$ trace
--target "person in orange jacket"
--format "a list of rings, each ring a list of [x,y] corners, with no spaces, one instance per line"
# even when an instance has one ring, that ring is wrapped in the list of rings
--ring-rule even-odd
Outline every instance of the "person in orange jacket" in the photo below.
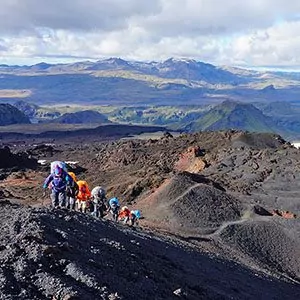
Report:
[[[77,195],[77,198],[78,210],[85,213],[86,212],[87,204],[88,201],[91,196],[91,193],[89,189],[88,185],[86,181],[81,180],[77,182],[78,188],[79,186],[79,191]]]
[[[131,216],[131,213],[128,207],[127,206],[123,206],[121,209],[121,210],[118,216],[119,220],[122,220],[123,218],[123,223],[126,224],[127,224],[127,223],[129,220]]]

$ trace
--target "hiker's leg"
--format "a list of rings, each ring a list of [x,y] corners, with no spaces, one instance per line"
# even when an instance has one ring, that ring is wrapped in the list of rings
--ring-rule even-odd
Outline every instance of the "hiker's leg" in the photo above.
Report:
[[[59,195],[59,203],[60,207],[65,207],[66,203],[66,193],[64,192],[60,192]]]
[[[94,202],[93,203],[93,210],[92,214],[97,217],[98,217],[98,204]]]
[[[71,197],[69,199],[69,206],[70,210],[74,210],[75,208],[75,199]]]
[[[132,215],[131,220],[131,224],[129,225],[133,226],[135,222],[136,217],[134,216],[136,215]]]
[[[82,201],[77,199],[77,207],[78,211],[81,211],[81,203]]]
[[[52,190],[50,196],[52,203],[52,207],[57,207],[58,205],[58,193],[56,191]]]
[[[86,202],[88,201],[81,201],[82,203],[81,202],[82,212],[85,213],[86,213],[86,205],[87,207]]]
[[[99,215],[101,219],[102,217],[103,219],[104,215],[105,208],[103,204],[99,206]]]

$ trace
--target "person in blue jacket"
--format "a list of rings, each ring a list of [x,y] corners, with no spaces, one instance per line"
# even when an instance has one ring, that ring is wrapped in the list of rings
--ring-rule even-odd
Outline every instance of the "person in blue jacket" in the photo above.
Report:
[[[119,201],[117,197],[113,197],[115,198],[111,198],[108,202],[108,210],[112,215],[114,221],[118,221],[118,217],[120,209],[120,206]]]
[[[54,208],[65,207],[66,205],[66,194],[67,186],[69,185],[73,186],[73,180],[71,176],[62,168],[58,165],[57,165],[54,170],[46,179],[44,183],[43,188],[46,189],[47,187],[51,188],[51,194],[50,196],[52,201],[52,205]]]
[[[135,222],[136,224],[137,222],[141,217],[141,214],[139,210],[131,210],[130,215],[130,219],[129,217],[131,224],[130,222],[130,226],[134,226]]]

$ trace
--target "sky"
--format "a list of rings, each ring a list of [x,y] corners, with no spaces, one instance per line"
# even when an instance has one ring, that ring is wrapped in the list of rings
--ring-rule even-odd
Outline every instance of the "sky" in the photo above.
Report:
[[[124,59],[146,61],[154,60],[159,61],[172,57],[181,58],[190,58],[219,65],[284,68],[297,69],[300,65],[300,0],[294,0],[101,0],[0,0],[0,64],[33,64],[43,61],[51,63],[101,59],[111,57],[119,57]]]

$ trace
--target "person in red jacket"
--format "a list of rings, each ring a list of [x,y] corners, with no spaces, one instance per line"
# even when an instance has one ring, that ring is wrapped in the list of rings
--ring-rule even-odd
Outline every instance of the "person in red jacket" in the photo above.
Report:
[[[127,206],[123,206],[121,209],[121,210],[118,217],[120,219],[118,220],[123,220],[123,223],[126,224],[127,224],[127,223],[129,220],[131,216],[131,213]]]

